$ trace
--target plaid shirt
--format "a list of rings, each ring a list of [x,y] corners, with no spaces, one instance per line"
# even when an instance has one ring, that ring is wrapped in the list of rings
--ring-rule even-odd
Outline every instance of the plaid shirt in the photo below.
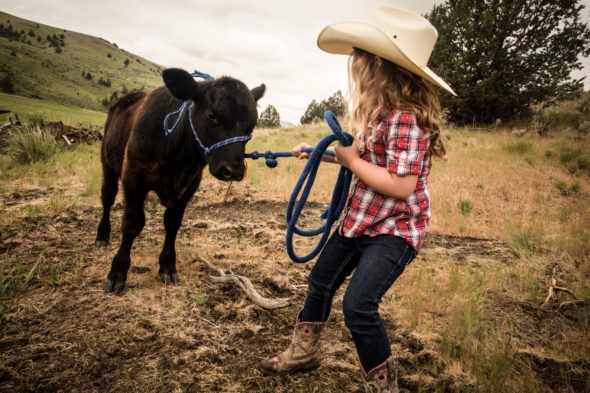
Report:
[[[424,132],[417,124],[414,112],[394,110],[384,113],[370,124],[364,136],[367,148],[361,154],[361,159],[387,169],[398,176],[418,175],[416,187],[407,201],[385,196],[368,187],[365,183],[355,176],[339,228],[340,234],[346,237],[357,237],[364,235],[372,237],[382,234],[388,234],[401,237],[418,252],[422,245],[428,226],[431,215],[430,206],[430,197],[427,182],[427,177],[431,169],[430,139],[423,139]],[[374,140],[370,138],[374,129]]]

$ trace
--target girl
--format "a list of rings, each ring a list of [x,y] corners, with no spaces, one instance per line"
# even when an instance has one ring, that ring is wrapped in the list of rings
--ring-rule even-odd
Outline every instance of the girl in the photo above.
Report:
[[[263,374],[285,374],[317,368],[320,362],[318,347],[320,335],[329,316],[334,294],[348,276],[352,277],[343,298],[343,312],[345,323],[353,338],[368,392],[397,392],[397,380],[388,336],[378,312],[378,306],[383,296],[417,254],[423,242],[430,218],[430,199],[427,182],[432,156],[444,156],[445,150],[441,135],[441,122],[438,98],[427,82],[431,82],[453,94],[452,89],[426,66],[438,34],[427,20],[417,14],[390,6],[381,6],[376,9],[370,22],[345,22],[329,25],[319,34],[318,47],[330,53],[349,54],[349,79],[351,102],[350,129],[355,133],[355,143],[348,147],[340,145],[335,147],[335,161],[353,172],[354,178],[348,200],[339,226],[326,245],[309,275],[307,296],[302,309],[298,315],[291,344],[284,352],[260,363]],[[301,144],[293,148],[293,154],[301,158],[309,156],[301,150],[309,145]]]

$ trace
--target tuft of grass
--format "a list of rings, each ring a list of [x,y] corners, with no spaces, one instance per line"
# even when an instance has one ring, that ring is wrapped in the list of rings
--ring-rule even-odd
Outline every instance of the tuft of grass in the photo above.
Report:
[[[45,161],[55,154],[59,149],[59,145],[54,135],[48,130],[37,127],[30,129],[27,127],[19,127],[11,130],[10,133],[9,143],[6,149],[7,153],[19,164],[27,164],[39,161]]]
[[[533,150],[533,146],[531,142],[520,140],[512,142],[505,142],[503,146],[504,149],[511,153],[514,153],[522,155],[528,153],[529,153]]]
[[[510,247],[516,254],[520,258],[526,258],[532,256],[538,248],[537,245],[541,239],[540,227],[533,225],[524,225],[519,223],[513,226],[509,229],[507,242]]]
[[[578,182],[575,182],[570,185],[565,181],[561,180],[562,181],[559,181],[555,184],[556,188],[560,191],[561,195],[566,196],[568,196],[579,192],[580,190],[580,186]]]
[[[473,207],[473,203],[468,199],[461,199],[458,203],[458,208],[461,214],[463,215],[467,215],[472,211]]]

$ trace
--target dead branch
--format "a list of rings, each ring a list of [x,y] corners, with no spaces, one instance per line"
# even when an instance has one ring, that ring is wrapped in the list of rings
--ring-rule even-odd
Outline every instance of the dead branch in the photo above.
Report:
[[[563,287],[557,285],[556,266],[554,266],[552,271],[552,275],[549,283],[548,294],[545,300],[542,305],[546,307],[557,292],[564,292],[568,294],[574,298],[574,302],[563,302],[560,306],[561,309],[564,304],[570,303],[574,304],[580,301],[577,297],[572,291],[567,288]]]
[[[257,305],[265,309],[274,309],[286,307],[290,304],[288,298],[283,298],[271,299],[261,296],[256,290],[250,279],[246,277],[234,274],[233,271],[227,274],[221,269],[201,256],[197,256],[197,259],[204,263],[209,269],[213,270],[219,274],[219,276],[209,275],[212,282],[219,283],[231,283],[237,286]]]

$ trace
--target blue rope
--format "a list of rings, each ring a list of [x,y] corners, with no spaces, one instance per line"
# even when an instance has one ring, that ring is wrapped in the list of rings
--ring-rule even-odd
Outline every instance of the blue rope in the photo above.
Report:
[[[274,168],[278,166],[277,158],[288,157],[293,157],[292,152],[284,151],[275,152],[269,150],[262,152],[254,151],[250,153],[246,153],[244,156],[251,159],[256,160],[260,158],[265,158],[266,165],[270,168]],[[308,148],[304,148],[302,151],[306,153],[312,153],[314,150],[313,146]],[[333,151],[329,150],[326,150],[323,155],[334,156]]]
[[[304,230],[297,227],[297,222],[312,188],[322,157],[331,143],[337,141],[346,146],[352,145],[353,137],[342,130],[335,115],[330,111],[324,112],[324,118],[334,133],[323,138],[312,151],[299,179],[292,192],[286,211],[286,220],[288,225],[286,235],[286,243],[288,255],[295,263],[306,263],[315,257],[325,245],[333,225],[338,219],[345,205],[353,173],[345,167],[341,167],[334,188],[331,201],[327,209],[320,217],[326,221],[319,228],[308,230]],[[322,234],[317,246],[307,255],[301,256],[296,255],[293,245],[293,234],[310,237]],[[296,200],[300,193],[300,200]]]
[[[337,140],[345,146],[352,145],[353,137],[342,130],[334,113],[327,110],[324,114],[324,118],[330,127],[333,133],[325,137],[313,148],[304,148],[304,152],[311,153],[297,183],[292,192],[286,211],[286,220],[288,225],[286,235],[286,246],[289,257],[296,263],[306,263],[315,257],[325,245],[333,225],[337,220],[345,206],[352,177],[352,172],[345,167],[341,167],[332,195],[331,203],[320,218],[325,220],[322,226],[315,229],[304,230],[297,227],[297,223],[311,190],[323,155],[335,156],[333,152],[327,149],[331,143]],[[293,245],[293,234],[308,237],[322,235],[316,247],[307,255],[299,256],[295,253]],[[277,166],[277,158],[294,156],[291,152],[276,152],[268,151],[261,153],[255,151],[244,155],[248,158],[255,159],[265,157],[267,167],[273,168]],[[300,193],[300,199],[296,201]]]

